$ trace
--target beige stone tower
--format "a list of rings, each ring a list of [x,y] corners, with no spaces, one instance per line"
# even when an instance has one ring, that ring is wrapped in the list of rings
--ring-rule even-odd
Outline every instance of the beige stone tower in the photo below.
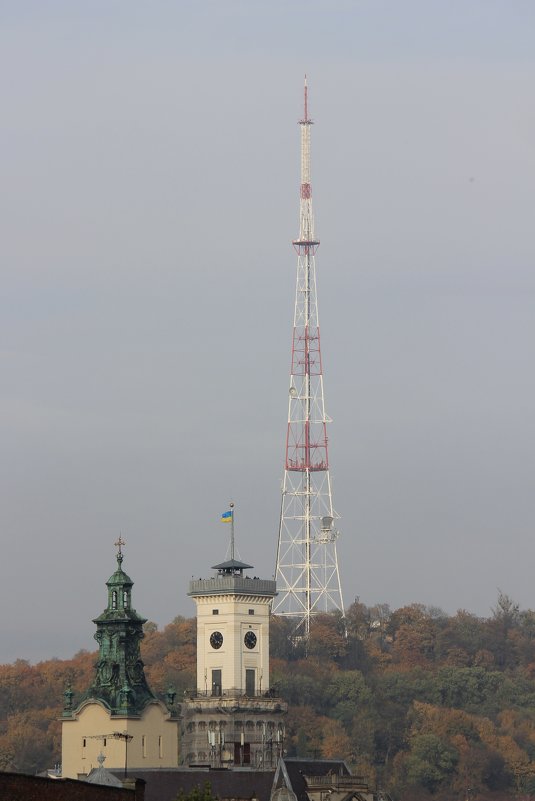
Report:
[[[105,756],[107,770],[176,767],[178,762],[178,720],[174,691],[167,692],[166,704],[157,699],[147,683],[140,654],[140,643],[144,635],[142,627],[146,620],[139,615],[132,606],[131,593],[133,582],[122,569],[123,557],[121,547],[124,543],[118,539],[117,569],[107,582],[108,604],[104,612],[94,620],[97,626],[95,638],[99,644],[99,654],[93,683],[86,693],[74,703],[72,690],[67,688],[62,719],[62,776],[68,778],[76,778],[89,774],[90,770],[98,767],[98,758],[101,753]]]
[[[244,575],[244,571],[252,570],[251,566],[235,559],[232,532],[230,560],[214,566],[216,574],[209,579],[191,580],[189,591],[197,606],[197,689],[185,698],[182,707],[181,746],[181,761],[183,765],[209,765],[213,767],[249,766],[258,769],[272,769],[283,752],[285,702],[274,696],[270,689],[269,672],[269,625],[272,600],[276,594],[276,582]]]

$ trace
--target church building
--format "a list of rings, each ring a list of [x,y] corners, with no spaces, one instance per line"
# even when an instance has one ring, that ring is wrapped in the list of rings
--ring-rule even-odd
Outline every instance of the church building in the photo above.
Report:
[[[66,689],[64,708],[62,715],[62,775],[66,778],[81,778],[98,766],[101,752],[105,757],[107,769],[173,768],[178,764],[178,712],[173,691],[168,693],[165,706],[154,694],[147,683],[140,654],[140,643],[144,636],[143,625],[146,621],[132,606],[132,581],[122,568],[123,556],[121,548],[124,543],[120,537],[117,543],[117,569],[107,582],[107,606],[103,613],[93,621],[97,627],[95,637],[100,647],[93,682],[81,699],[74,700],[70,688]]]

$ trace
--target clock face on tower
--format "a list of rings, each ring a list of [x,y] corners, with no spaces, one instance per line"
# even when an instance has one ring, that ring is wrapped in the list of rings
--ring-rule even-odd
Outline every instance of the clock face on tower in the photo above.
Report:
[[[223,636],[221,632],[216,631],[211,634],[210,639],[210,643],[213,649],[218,649],[222,647],[223,641]]]
[[[253,631],[247,631],[244,637],[244,643],[247,648],[252,649],[256,646],[257,641],[257,637]]]

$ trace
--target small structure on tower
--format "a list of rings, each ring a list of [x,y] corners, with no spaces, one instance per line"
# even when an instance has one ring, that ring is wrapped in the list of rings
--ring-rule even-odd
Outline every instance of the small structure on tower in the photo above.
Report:
[[[88,774],[98,765],[100,752],[105,755],[109,770],[149,767],[176,767],[178,760],[178,715],[174,703],[174,692],[168,693],[167,706],[156,697],[147,683],[140,653],[140,643],[144,636],[143,625],[146,621],[132,606],[132,579],[122,570],[124,540],[117,540],[117,568],[107,582],[107,608],[93,621],[97,627],[95,638],[100,646],[93,682],[84,695],[73,704],[73,691],[67,688],[62,719],[62,776],[75,779]]]
[[[316,613],[337,610],[343,614],[344,610],[336,546],[338,535],[335,524],[338,516],[333,507],[328,451],[327,424],[331,422],[325,410],[319,319],[316,286],[315,254],[320,244],[314,228],[310,163],[310,136],[312,121],[309,116],[307,80],[305,75],[303,118],[299,122],[301,133],[300,236],[293,243],[298,256],[286,441],[285,463],[276,564],[276,578],[279,595],[273,610],[275,614],[293,618],[295,638],[308,640],[311,620]]]
[[[231,524],[230,559],[214,566],[215,576],[190,581],[189,594],[194,600],[197,608],[197,687],[182,702],[181,751],[183,764],[216,767],[243,766],[271,771],[284,751],[284,717],[288,706],[282,699],[275,697],[270,687],[269,666],[269,626],[272,601],[276,594],[276,581],[243,575],[253,567],[236,559],[234,551],[234,505],[230,504],[230,512],[225,512],[221,519]]]

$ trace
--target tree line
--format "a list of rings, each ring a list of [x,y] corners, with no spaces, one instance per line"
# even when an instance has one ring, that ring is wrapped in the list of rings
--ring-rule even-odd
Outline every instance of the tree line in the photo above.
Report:
[[[416,603],[393,611],[385,604],[369,607],[356,600],[344,615],[332,613],[314,617],[308,643],[296,640],[291,621],[273,617],[271,627],[271,685],[289,703],[285,747],[288,756],[346,759],[354,772],[366,776],[371,784],[388,791],[398,801],[434,801],[528,799],[535,796],[535,611],[522,611],[507,595],[500,593],[491,615],[484,619],[462,610],[451,617],[438,609]],[[60,704],[66,684],[70,684],[77,698],[91,683],[96,654],[82,651],[69,660],[51,660],[32,665],[20,660],[0,667],[0,769],[36,772],[60,761]],[[161,630],[153,623],[146,623],[142,654],[150,686],[162,695],[171,683],[179,696],[195,686],[196,656],[196,620],[179,617]]]

